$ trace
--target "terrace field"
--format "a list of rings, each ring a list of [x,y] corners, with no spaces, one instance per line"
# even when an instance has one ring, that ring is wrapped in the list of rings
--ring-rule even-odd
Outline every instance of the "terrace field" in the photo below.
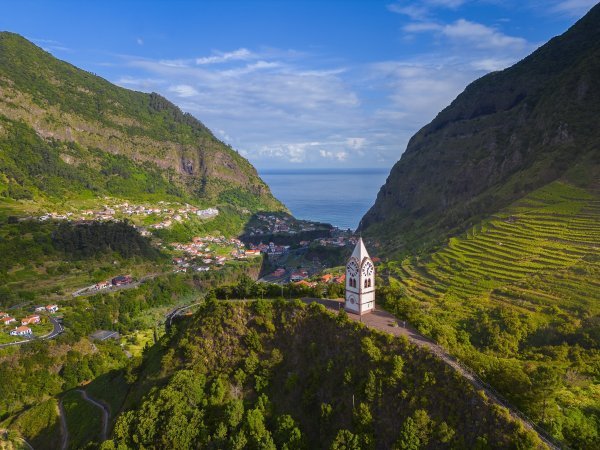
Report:
[[[380,275],[389,279],[389,286],[381,291],[386,306],[465,360],[484,378],[556,436],[577,448],[591,448],[599,442],[600,388],[600,184],[587,191],[556,181],[536,191],[477,225],[464,234],[450,239],[445,246],[424,259],[412,258],[388,263],[380,269]]]

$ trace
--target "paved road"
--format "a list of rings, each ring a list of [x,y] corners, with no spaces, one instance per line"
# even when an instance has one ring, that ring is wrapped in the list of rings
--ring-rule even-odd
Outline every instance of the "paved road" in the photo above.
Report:
[[[58,321],[58,320],[51,316],[48,316],[49,320],[53,325],[53,330],[49,334],[42,336],[20,341],[9,343],[4,344],[0,344],[0,348],[3,348],[16,345],[20,345],[35,341],[36,340],[45,340],[52,339],[64,332],[64,328]]]
[[[86,391],[81,389],[76,389],[76,392],[79,392],[81,394],[83,399],[101,409],[102,413],[102,423],[101,442],[107,440],[109,419],[110,413],[108,405],[95,400],[93,398],[89,397]]]
[[[526,427],[537,433],[541,440],[551,449],[556,449],[560,448],[545,431],[536,425],[498,394],[492,387],[482,380],[470,369],[461,363],[444,349],[433,341],[421,335],[405,321],[398,320],[395,316],[380,308],[363,316],[348,314],[349,319],[362,323],[368,327],[397,336],[404,336],[412,343],[422,348],[426,348],[454,369],[478,389],[483,390],[489,399],[506,408],[515,419],[523,422]],[[332,300],[309,298],[302,298],[306,303],[315,301],[323,305],[332,312],[336,312],[343,307],[343,300]]]
[[[108,435],[108,429],[110,412],[108,406],[89,397],[86,391],[82,389],[76,389],[75,391],[81,394],[82,398],[86,401],[101,409],[102,413],[102,419],[101,442],[106,440]],[[59,411],[61,428],[61,432],[63,439],[61,446],[61,450],[67,450],[69,442],[69,434],[66,420],[66,416],[63,405],[62,396],[59,400]]]
[[[61,450],[67,450],[68,446],[69,439],[69,435],[67,426],[66,421],[66,416],[63,405],[63,401],[62,396],[59,400],[59,413],[61,429],[62,441],[61,446]]]

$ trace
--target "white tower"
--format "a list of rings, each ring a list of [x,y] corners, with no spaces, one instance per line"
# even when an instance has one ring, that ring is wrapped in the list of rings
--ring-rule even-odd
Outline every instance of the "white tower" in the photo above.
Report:
[[[345,309],[349,312],[361,315],[365,314],[375,309],[375,276],[374,265],[360,237],[346,267],[346,284]]]

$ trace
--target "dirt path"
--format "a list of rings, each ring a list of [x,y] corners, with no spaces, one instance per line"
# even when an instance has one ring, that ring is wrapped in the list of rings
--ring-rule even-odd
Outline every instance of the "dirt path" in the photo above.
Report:
[[[398,320],[395,316],[383,310],[378,309],[370,313],[362,316],[347,314],[350,319],[362,323],[368,327],[374,329],[397,336],[404,336],[412,343],[422,348],[426,348],[454,369],[478,389],[484,391],[490,400],[506,408],[515,419],[523,422],[526,427],[537,433],[539,437],[549,448],[558,450],[560,448],[546,432],[535,424],[514,407],[488,384],[479,378],[471,369],[464,365],[435,342],[421,335],[405,321]],[[302,298],[306,302],[315,301],[323,305],[329,310],[336,313],[343,307],[343,300],[330,300],[310,298]]]
[[[108,433],[108,428],[110,412],[108,406],[89,397],[86,391],[81,389],[76,389],[76,392],[79,392],[84,400],[88,402],[101,409],[102,413],[102,424],[101,441],[106,441]]]

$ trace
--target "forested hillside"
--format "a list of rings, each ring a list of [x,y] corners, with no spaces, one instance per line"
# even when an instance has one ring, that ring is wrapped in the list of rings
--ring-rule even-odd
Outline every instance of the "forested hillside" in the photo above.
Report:
[[[257,301],[249,303],[225,303],[209,299],[195,316],[178,323],[172,336],[166,336],[147,354],[125,403],[125,411],[117,418],[113,435],[114,446],[105,444],[104,448],[115,448],[120,445],[149,448],[261,448],[313,449],[416,448],[543,448],[535,434],[524,429],[503,410],[494,405],[436,357],[402,340],[373,332],[341,315],[332,315],[316,304],[307,306],[302,303]]]
[[[70,199],[82,200],[107,195],[136,200],[166,200],[173,199],[201,204],[227,204],[250,209],[283,210],[283,206],[273,198],[268,187],[259,177],[249,162],[232,149],[221,142],[200,122],[157,94],[146,94],[117,87],[103,79],[57,59],[16,34],[1,32],[0,37],[0,175],[0,196],[6,199],[46,201],[62,203]]]

